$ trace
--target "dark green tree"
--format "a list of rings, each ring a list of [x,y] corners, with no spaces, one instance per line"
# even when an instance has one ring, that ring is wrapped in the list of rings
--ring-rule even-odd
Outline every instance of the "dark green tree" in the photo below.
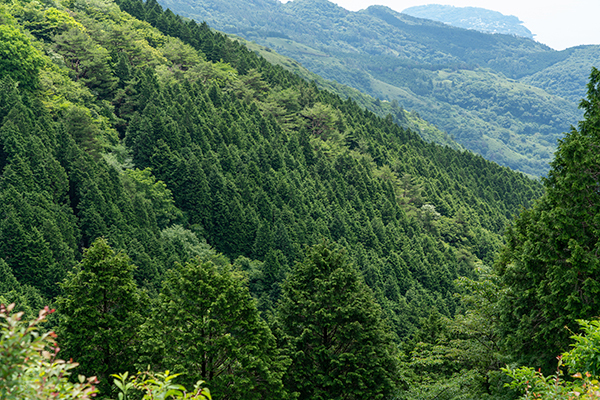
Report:
[[[394,394],[398,383],[397,366],[397,348],[371,291],[361,279],[357,270],[348,261],[341,250],[328,243],[322,243],[307,250],[304,261],[298,264],[284,285],[278,312],[278,321],[281,327],[283,343],[293,361],[284,378],[284,382],[289,391],[299,393],[300,399],[379,399],[388,398]]]
[[[507,243],[497,267],[499,274],[508,288],[500,303],[506,344],[513,354],[520,354],[529,365],[551,368],[555,363],[555,357],[568,350],[570,331],[577,328],[576,319],[587,319],[598,316],[600,305],[600,193],[598,180],[600,176],[600,161],[598,149],[600,145],[600,71],[593,69],[588,87],[588,99],[582,101],[581,106],[585,112],[585,119],[561,140],[548,176],[544,181],[546,193],[531,209],[522,212],[508,232],[506,238]]]
[[[24,312],[25,316],[29,318],[34,317],[39,309],[42,308],[46,301],[41,295],[37,289],[29,285],[19,283],[13,274],[10,268],[3,259],[0,258],[0,304],[6,304],[17,303],[16,310]]]
[[[66,65],[70,68],[73,79],[77,81],[81,80],[89,88],[100,98],[105,98],[109,96],[116,86],[117,80],[113,75],[112,69],[109,64],[110,60],[110,56],[108,50],[100,46],[86,33],[78,28],[73,28],[65,32],[55,38],[55,48],[64,58]]]
[[[57,299],[58,308],[61,318],[58,331],[63,349],[61,353],[63,358],[73,358],[81,364],[77,372],[88,376],[99,376],[101,393],[106,395],[110,389],[109,374],[129,371],[133,372],[134,346],[137,340],[139,327],[143,323],[144,297],[137,288],[133,276],[135,266],[131,264],[128,256],[122,252],[115,253],[104,238],[99,238],[85,252],[82,260],[74,271],[70,273],[62,285],[64,294]]]
[[[177,372],[184,372],[185,384],[191,384],[201,379],[206,381],[216,399],[276,399],[285,398],[281,378],[286,362],[278,354],[274,337],[266,324],[259,315],[256,305],[243,281],[243,274],[231,270],[230,264],[224,263],[224,259],[213,254],[212,260],[187,263],[167,272],[162,291],[149,320],[144,326],[144,339],[140,366],[145,367],[150,364],[155,371],[167,369]]]

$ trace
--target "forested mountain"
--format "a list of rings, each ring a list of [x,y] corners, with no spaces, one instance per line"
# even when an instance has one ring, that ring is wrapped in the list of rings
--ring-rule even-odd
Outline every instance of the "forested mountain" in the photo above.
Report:
[[[578,104],[585,97],[588,80],[588,75],[591,68],[600,64],[599,56],[600,52],[600,46],[579,46],[565,50],[568,51],[568,56],[564,59],[544,69],[522,78],[520,80],[525,83],[544,89],[549,93],[557,95],[570,100]]]
[[[356,398],[432,398],[440,389],[449,395],[463,391],[470,396],[505,394],[496,348],[484,351],[478,343],[497,340],[485,330],[496,320],[500,278],[489,269],[502,245],[504,228],[522,207],[531,207],[544,192],[541,183],[469,152],[425,142],[418,134],[395,123],[392,115],[384,118],[264,60],[242,44],[191,20],[182,19],[152,0],[74,0],[60,4],[16,0],[0,6],[0,303],[18,302],[17,309],[31,315],[48,302],[58,307],[48,324],[58,330],[61,357],[82,362],[75,372],[98,376],[101,396],[111,398],[111,374],[144,370],[181,372],[186,388],[205,380],[217,399]]]
[[[516,16],[510,15],[505,15],[499,12],[477,7],[457,7],[448,5],[432,4],[427,5],[415,6],[403,10],[402,13],[415,17],[437,21],[457,27],[467,29],[471,29],[487,33],[495,33],[520,36],[525,38],[534,39],[534,35]]]
[[[580,118],[577,106],[584,93],[583,88],[592,65],[600,61],[598,46],[581,47],[587,55],[584,64],[579,49],[568,49],[560,52],[529,39],[509,35],[489,34],[457,28],[436,22],[415,18],[381,6],[373,6],[358,12],[350,12],[325,0],[296,0],[283,4],[275,0],[231,1],[197,0],[193,1],[163,0],[161,4],[198,21],[206,21],[217,30],[241,36],[294,59],[314,73],[355,88],[382,100],[397,101],[405,109],[414,111],[452,136],[457,142],[490,160],[533,175],[544,175],[560,135]]]
[[[151,2],[148,12],[157,9],[157,27],[168,17],[173,21],[162,29],[184,38],[188,45],[122,13],[112,3],[73,3],[75,16],[26,3],[12,11],[17,19],[3,28],[20,40],[20,55],[6,60],[5,95],[4,128],[21,146],[3,145],[3,180],[6,186],[3,257],[20,282],[35,286],[44,296],[52,297],[59,291],[54,282],[60,281],[81,250],[103,235],[111,245],[126,251],[138,267],[138,283],[153,286],[168,264],[163,237],[173,224],[186,227],[233,260],[240,256],[263,260],[280,270],[272,279],[282,279],[286,270],[301,254],[302,246],[327,238],[347,245],[350,255],[384,299],[393,299],[399,317],[401,304],[431,303],[447,314],[454,309],[451,293],[452,280],[478,259],[491,261],[502,229],[511,216],[541,193],[536,183],[474,155],[424,143],[418,136],[359,108],[356,104],[323,91],[278,67],[270,65],[236,43],[210,31],[206,25],[186,24]],[[48,178],[19,179],[11,186],[7,183],[14,170],[32,174],[45,164],[41,170]],[[19,250],[36,241],[46,249],[29,258]],[[26,203],[49,214],[44,220],[48,230],[35,220],[44,214],[21,211]],[[400,336],[410,332],[418,319],[414,313],[412,323],[396,325]],[[140,2],[123,4],[128,11],[145,10]],[[46,27],[47,14],[60,21],[57,27]],[[397,268],[398,281],[390,281],[388,268]],[[55,186],[46,202],[36,198]],[[44,253],[51,268],[38,266]],[[470,227],[457,237],[454,227]],[[35,35],[29,40],[20,29]],[[24,193],[36,193],[31,201]],[[15,166],[16,161],[34,166]],[[43,157],[48,161],[26,160]]]
[[[331,80],[327,80],[303,67],[299,62],[275,52],[268,48],[246,40],[239,36],[229,35],[234,39],[241,42],[247,47],[261,56],[271,64],[279,65],[308,81],[314,81],[319,88],[336,94],[345,99],[350,98],[359,105],[382,117],[390,115],[397,124],[418,133],[424,140],[463,151],[464,147],[451,138],[448,134],[422,118],[417,112],[404,109],[396,100],[391,101],[377,99],[356,89]]]

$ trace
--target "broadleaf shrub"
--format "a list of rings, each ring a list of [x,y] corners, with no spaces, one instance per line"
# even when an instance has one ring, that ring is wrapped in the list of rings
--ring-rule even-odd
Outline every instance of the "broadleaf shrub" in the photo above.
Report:
[[[46,307],[40,311],[38,317],[30,321],[22,321],[23,312],[11,313],[15,306],[14,303],[8,306],[0,305],[0,373],[0,399],[7,400],[68,399],[90,399],[96,392],[94,384],[98,382],[95,377],[86,378],[79,375],[79,383],[73,383],[69,381],[70,371],[79,365],[75,362],[62,360],[57,358],[60,349],[56,341],[56,334],[52,331],[44,333],[40,332],[39,326],[53,310]]]

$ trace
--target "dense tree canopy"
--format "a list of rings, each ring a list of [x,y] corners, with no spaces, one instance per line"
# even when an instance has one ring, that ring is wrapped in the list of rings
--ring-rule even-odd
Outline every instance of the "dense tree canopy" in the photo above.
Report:
[[[382,118],[268,62],[243,46],[204,25],[180,18],[152,1],[123,0],[121,6],[106,0],[76,0],[54,5],[16,0],[3,8],[14,16],[9,25],[20,33],[43,60],[31,77],[2,72],[0,98],[0,299],[24,302],[17,307],[27,312],[58,299],[58,313],[47,324],[59,323],[64,354],[81,362],[84,373],[101,376],[101,395],[109,396],[107,375],[150,366],[187,373],[179,378],[188,387],[205,378],[217,398],[274,398],[299,393],[325,397],[398,395],[398,345],[463,311],[455,295],[458,278],[475,278],[479,265],[494,260],[506,222],[541,193],[541,184],[470,153],[424,142],[417,134],[394,123],[394,117]],[[143,292],[156,301],[147,306]],[[314,389],[306,384],[317,378]]]
[[[593,68],[588,89],[588,97],[580,104],[585,112],[585,119],[561,140],[548,177],[545,181],[546,193],[532,208],[522,213],[507,233],[507,243],[498,266],[499,273],[509,288],[500,304],[504,317],[504,326],[507,343],[526,359],[529,364],[547,366],[553,364],[554,357],[568,349],[570,330],[576,330],[575,319],[597,317],[600,303],[600,263],[598,256],[600,233],[600,193],[598,189],[598,178],[600,174],[598,155],[600,132],[600,72]]]
[[[286,386],[291,392],[298,392],[301,399],[385,399],[394,394],[398,380],[397,349],[388,326],[384,320],[380,308],[370,290],[360,278],[359,273],[340,250],[325,242],[307,250],[304,260],[295,267],[284,286],[282,299],[278,311],[278,319],[285,348],[293,360],[284,377]]]
[[[139,327],[144,320],[144,304],[143,297],[136,286],[133,276],[134,268],[126,254],[121,253],[115,254],[104,238],[99,238],[84,253],[82,260],[74,272],[69,274],[62,286],[64,294],[57,299],[61,320],[59,326],[59,330],[65,350],[63,355],[78,360],[81,364],[78,373],[98,376],[101,380],[101,389],[106,390],[109,382],[108,378],[111,373],[124,372],[131,369],[135,357],[134,346],[138,338]]]

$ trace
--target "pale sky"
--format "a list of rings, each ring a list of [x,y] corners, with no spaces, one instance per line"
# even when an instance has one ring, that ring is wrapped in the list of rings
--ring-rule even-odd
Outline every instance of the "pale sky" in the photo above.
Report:
[[[534,39],[557,50],[584,44],[600,44],[600,0],[329,0],[351,11],[356,11],[366,8],[371,5],[385,5],[399,12],[409,7],[420,5],[435,4],[452,5],[458,7],[470,6],[483,8],[518,17],[531,32],[536,35]]]

